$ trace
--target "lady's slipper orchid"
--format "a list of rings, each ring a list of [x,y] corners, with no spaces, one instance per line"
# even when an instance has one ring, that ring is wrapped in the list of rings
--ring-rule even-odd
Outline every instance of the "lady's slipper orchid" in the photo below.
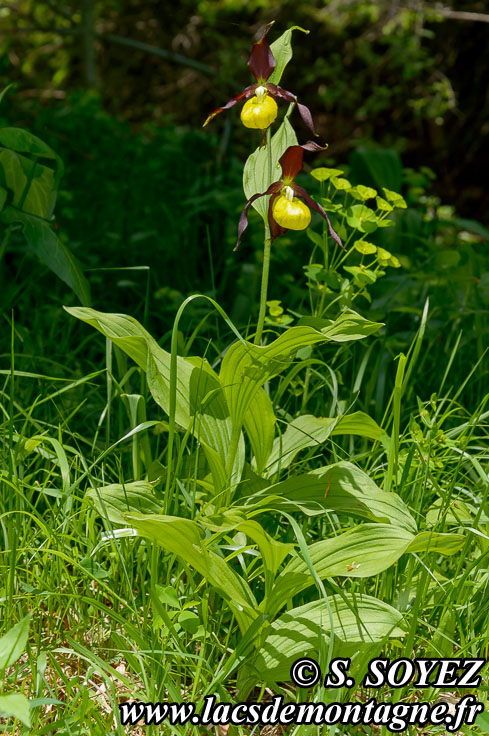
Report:
[[[314,209],[326,220],[330,234],[337,244],[342,247],[341,240],[333,228],[327,215],[322,206],[313,200],[305,190],[294,182],[294,178],[301,171],[303,164],[303,151],[311,151],[324,150],[324,147],[310,141],[303,145],[290,146],[279,160],[282,170],[282,178],[278,181],[272,183],[265,192],[253,195],[247,202],[241,214],[238,229],[238,239],[234,251],[239,247],[242,235],[248,224],[248,210],[252,203],[260,197],[271,195],[268,210],[268,219],[271,241],[283,234],[288,230],[302,230],[307,228],[311,220],[310,208]]]
[[[276,63],[266,37],[272,25],[270,22],[266,27],[260,40],[254,44],[248,63],[248,67],[256,79],[256,83],[247,87],[240,93],[228,101],[223,107],[219,107],[210,114],[204,124],[203,128],[217,115],[223,111],[232,107],[242,100],[246,100],[241,112],[241,121],[246,127],[256,129],[265,130],[273,123],[277,116],[278,110],[275,99],[279,98],[296,105],[304,122],[312,132],[316,135],[311,114],[308,108],[298,102],[295,95],[277,85],[267,81],[274,71]]]

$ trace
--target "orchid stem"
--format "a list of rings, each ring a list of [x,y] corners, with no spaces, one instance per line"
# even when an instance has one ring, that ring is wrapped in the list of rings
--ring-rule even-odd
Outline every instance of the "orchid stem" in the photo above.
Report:
[[[261,343],[265,318],[270,264],[271,254],[271,240],[269,228],[265,224],[265,234],[262,273],[259,313],[256,333],[254,339],[254,345],[260,345]],[[266,144],[268,159],[268,175],[269,185],[273,180],[273,167],[271,141],[271,127],[268,127],[266,137]]]

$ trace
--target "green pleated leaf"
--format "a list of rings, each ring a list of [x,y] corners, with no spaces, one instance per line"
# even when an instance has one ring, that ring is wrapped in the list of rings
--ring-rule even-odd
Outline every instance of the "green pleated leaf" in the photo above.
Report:
[[[124,484],[112,484],[98,488],[92,488],[86,493],[86,497],[91,499],[101,517],[109,519],[112,524],[126,524],[123,513],[136,512],[150,514],[157,514],[161,509],[161,504],[156,500],[153,486],[145,481],[137,481]]]
[[[274,442],[272,451],[268,459],[266,472],[270,477],[280,469],[287,468],[300,450],[322,444],[332,435],[355,435],[378,441],[382,440],[385,434],[374,420],[363,412],[356,412],[350,415],[336,418],[318,418],[311,415],[304,415],[299,417],[291,422],[282,436],[277,438]]]
[[[305,317],[300,320],[299,326],[308,325],[319,330],[330,340],[337,342],[344,342],[353,340],[362,339],[378,331],[384,325],[381,323],[371,322],[352,310],[344,310],[335,321],[316,317]]]
[[[259,389],[253,398],[244,415],[244,427],[252,447],[254,458],[253,466],[257,473],[261,474],[264,469],[268,458],[272,449],[275,431],[276,419],[272,403],[268,395],[264,389]]]
[[[416,524],[406,505],[397,494],[381,490],[369,476],[350,462],[341,462],[336,464],[314,470],[309,473],[297,475],[267,488],[259,494],[266,498],[269,495],[277,498],[281,508],[292,510],[298,507],[315,513],[319,510],[336,512],[362,518],[367,520],[390,524],[404,529],[413,534],[417,532]]]
[[[381,324],[368,321],[352,311],[341,313],[337,320],[310,320],[314,325],[303,325],[290,328],[267,346],[259,346],[240,341],[233,344],[226,353],[221,366],[220,379],[234,426],[241,427],[247,410],[259,390],[263,384],[286,369],[294,359],[299,348],[331,340],[339,342],[363,338],[379,329]]]
[[[208,583],[216,588],[234,612],[242,633],[246,630],[257,615],[257,602],[245,581],[235,573],[225,560],[216,553],[206,548],[201,528],[196,522],[178,517],[159,515],[132,514],[125,514],[125,520],[143,536],[153,539],[166,551],[176,555],[201,574]]]
[[[204,448],[217,490],[229,486],[231,480],[226,472],[226,465],[230,449],[232,425],[226,400],[219,379],[207,362],[200,359],[187,360],[177,355],[175,421],[180,426],[191,431]],[[136,362],[147,374],[149,388],[154,399],[168,415],[170,409],[171,354],[163,349],[137,320],[129,316],[118,314],[107,314],[84,308],[65,308],[69,313],[94,327],[111,340]],[[233,467],[232,478],[239,479],[244,461],[244,442],[241,435]]]
[[[312,656],[316,658],[321,646],[327,641],[332,630],[337,638],[345,645],[363,645],[381,641],[390,636],[402,637],[405,632],[399,627],[402,622],[402,614],[387,604],[371,596],[345,594],[345,596],[332,596],[328,599],[330,612],[324,600],[312,602],[293,609],[283,614],[271,624],[268,635],[250,665],[260,681],[271,683],[290,679],[290,667],[297,658]]]
[[[292,58],[293,54],[291,40],[293,31],[298,30],[308,35],[309,31],[297,26],[293,26],[286,31],[270,45],[270,47],[276,63],[275,68],[271,75],[267,81],[277,85],[279,84],[286,66]]]
[[[233,422],[237,426],[241,426],[245,415],[255,396],[264,383],[287,368],[292,361],[298,348],[327,340],[320,331],[307,327],[294,327],[289,329],[273,342],[266,346],[257,346],[250,343],[235,342],[228,350],[223,360],[220,373],[220,379],[228,404]]]
[[[339,418],[332,432],[333,435],[354,435],[381,442],[386,436],[386,434],[372,417],[361,411],[357,411]]]
[[[461,534],[449,533],[442,533],[427,531],[423,531],[417,535],[409,546],[407,551],[412,553],[431,552],[435,552],[448,556],[454,554],[460,550],[464,544],[465,540],[465,536]]]
[[[393,525],[380,524],[365,524],[351,529],[335,537],[317,542],[309,547],[309,552],[312,563],[320,579],[337,576],[344,577],[370,577],[378,574],[397,562],[401,555],[405,553],[415,536],[407,530]],[[268,613],[272,613],[278,610],[295,595],[313,584],[314,581],[306,561],[298,557],[290,562],[277,578],[267,605]]]
[[[257,521],[248,519],[242,516],[242,510],[229,509],[221,514],[217,514],[210,517],[201,518],[201,523],[214,531],[229,531],[233,530],[242,532],[257,544],[261,554],[265,568],[270,572],[275,574],[285,558],[293,549],[294,545],[278,541],[269,535]]]

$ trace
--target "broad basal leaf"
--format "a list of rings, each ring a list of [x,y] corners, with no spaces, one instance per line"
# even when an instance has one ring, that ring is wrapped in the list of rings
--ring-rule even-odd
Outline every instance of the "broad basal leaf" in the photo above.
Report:
[[[176,555],[201,574],[208,583],[217,589],[233,611],[243,633],[257,616],[257,602],[245,581],[235,573],[226,561],[216,553],[206,548],[201,529],[196,522],[178,517],[158,515],[125,514],[125,520],[143,536],[153,539],[167,551]]]
[[[397,494],[381,490],[369,476],[350,462],[341,462],[333,465],[317,469],[308,473],[297,475],[264,489],[259,495],[265,498],[269,495],[277,498],[279,507],[289,511],[299,506],[306,511],[317,512],[318,510],[329,511],[361,517],[367,520],[392,524],[396,527],[401,527],[415,535],[417,531],[416,524],[406,505]]]
[[[177,355],[175,421],[180,426],[191,431],[203,446],[212,471],[216,489],[221,489],[230,484],[231,479],[226,472],[226,465],[229,457],[232,427],[227,404],[219,379],[206,362],[200,359],[190,362]],[[129,316],[118,314],[107,314],[90,309],[78,308],[66,308],[69,313],[95,327],[131,357],[147,374],[149,388],[154,399],[168,415],[170,409],[171,357],[142,326],[138,321]],[[239,478],[244,460],[244,444],[241,436],[234,462],[232,477]]]
[[[249,519],[242,515],[242,510],[237,511],[233,508],[225,511],[221,514],[217,514],[209,517],[201,518],[201,523],[214,531],[239,531],[243,533],[257,544],[261,554],[265,568],[270,572],[275,574],[285,558],[293,549],[294,545],[281,542],[276,540],[267,533],[257,521]]]
[[[350,415],[336,418],[318,418],[311,415],[304,415],[295,419],[288,425],[286,430],[281,437],[276,438],[266,466],[266,474],[271,477],[280,469],[287,468],[300,450],[323,444],[330,436],[339,435],[356,435],[379,441],[384,437],[384,433],[376,422],[364,412],[356,412]]]
[[[253,466],[257,473],[262,474],[273,446],[273,441],[275,432],[276,418],[271,400],[264,389],[259,389],[254,396],[244,415],[244,427],[252,447],[254,458]]]
[[[465,541],[465,536],[460,534],[450,533],[441,533],[429,531],[425,531],[418,534],[409,546],[407,551],[412,553],[431,552],[435,552],[448,556],[454,554],[461,549]]]
[[[267,346],[259,346],[246,342],[237,341],[227,350],[221,366],[220,379],[234,426],[241,427],[247,410],[262,385],[272,377],[278,375],[290,365],[299,348],[331,340],[341,342],[365,337],[379,329],[381,325],[364,319],[354,312],[350,311],[341,314],[336,321],[322,320],[323,324],[318,329],[314,326],[295,326],[289,329]]]
[[[402,621],[401,613],[387,604],[371,596],[346,594],[343,596],[331,596],[328,600],[329,608],[324,600],[312,602],[293,609],[283,614],[271,624],[268,635],[249,666],[255,671],[258,680],[270,683],[290,679],[290,667],[297,658],[313,656],[317,660],[317,654],[331,632],[331,621],[334,636],[346,645],[362,645],[380,641],[389,636],[403,636],[405,632],[399,627]]]
[[[477,509],[470,506],[460,498],[453,499],[447,507],[443,499],[438,498],[427,511],[426,516],[426,522],[427,526],[431,527],[436,525],[443,521],[448,525],[454,525],[458,526],[472,524],[477,513]],[[480,525],[489,523],[489,517],[482,511],[479,518]]]
[[[156,500],[153,486],[145,481],[137,481],[124,484],[113,484],[91,489],[86,493],[86,497],[92,499],[95,506],[101,517],[109,519],[112,524],[125,524],[124,513],[135,512],[150,514],[157,514],[161,509],[161,503]]]
[[[408,548],[415,536],[406,529],[386,524],[369,524],[356,527],[334,537],[317,542],[309,547],[309,554],[316,573],[320,579],[337,576],[344,577],[368,577],[376,575],[393,565]],[[314,583],[312,576],[306,561],[298,557],[290,561],[277,578],[267,605],[267,613],[274,613],[295,595]]]

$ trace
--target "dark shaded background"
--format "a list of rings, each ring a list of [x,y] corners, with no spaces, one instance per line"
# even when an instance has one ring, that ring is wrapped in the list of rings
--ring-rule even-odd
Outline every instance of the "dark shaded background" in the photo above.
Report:
[[[137,127],[150,121],[162,126],[166,121],[196,129],[208,112],[248,83],[249,75],[245,65],[252,41],[266,22],[275,20],[276,35],[294,23],[311,30],[309,36],[295,35],[295,60],[288,68],[283,82],[311,105],[332,157],[343,159],[358,142],[371,141],[398,149],[406,166],[428,165],[437,173],[436,189],[443,199],[455,205],[461,214],[487,222],[488,197],[484,162],[488,160],[489,92],[487,77],[489,62],[489,10],[486,2],[457,2],[452,8],[442,3],[353,0],[262,2],[231,0],[169,3],[128,0],[81,0],[71,3],[12,0],[3,4],[0,26],[2,33],[2,72],[5,78],[19,83],[19,102],[40,101],[49,106],[67,101],[71,91],[85,85],[99,91],[104,109]],[[224,152],[229,152],[232,139],[241,155],[249,149],[249,135],[241,127],[225,133]],[[154,46],[153,53],[133,47],[131,41]],[[157,52],[181,55],[184,59],[162,59]],[[217,119],[213,128],[221,134],[225,128],[225,121]],[[192,64],[208,66],[208,71],[195,68]]]

